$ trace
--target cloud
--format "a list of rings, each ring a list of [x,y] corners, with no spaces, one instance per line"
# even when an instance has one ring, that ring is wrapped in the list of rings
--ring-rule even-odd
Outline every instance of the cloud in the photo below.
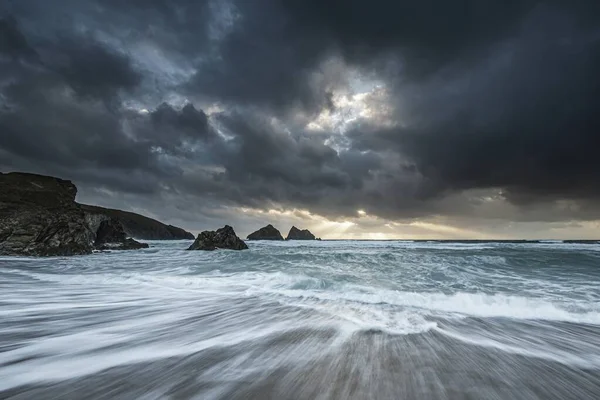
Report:
[[[43,49],[42,56],[34,62],[23,64],[20,60],[6,59],[1,62],[8,67],[1,90],[4,106],[0,114],[0,147],[8,154],[2,163],[8,167],[22,166],[39,171],[104,184],[125,190],[149,193],[161,190],[156,184],[158,177],[168,178],[182,173],[176,159],[189,156],[192,152],[184,147],[184,142],[193,142],[210,134],[206,115],[189,104],[178,111],[164,105],[151,113],[143,114],[123,107],[124,94],[135,91],[139,86],[142,78],[126,54],[120,54],[86,35],[73,37],[52,44],[53,55],[45,56],[49,44]],[[23,48],[30,48],[25,40]]]
[[[505,197],[513,203],[524,203],[540,200],[567,198],[580,199],[597,197],[596,172],[600,171],[597,158],[592,149],[599,145],[598,131],[600,120],[595,110],[599,105],[595,93],[600,85],[596,70],[600,65],[600,45],[597,28],[581,27],[568,17],[553,10],[541,8],[535,11],[523,23],[518,35],[497,46],[492,54],[469,68],[450,69],[425,84],[404,86],[405,93],[398,93],[399,98],[418,99],[412,103],[405,99],[403,114],[409,116],[404,125],[391,128],[366,130],[359,126],[349,134],[355,146],[365,149],[393,148],[406,156],[433,185],[431,195],[450,190],[462,190],[476,188],[504,188]]]
[[[91,38],[77,38],[79,40],[63,39],[54,51],[53,60],[46,63],[48,67],[54,70],[64,78],[66,83],[79,95],[105,99],[115,96],[115,91],[121,90],[126,91],[135,89],[141,81],[141,74],[134,69],[129,58],[124,54],[120,54],[95,41]]]
[[[181,110],[177,110],[167,103],[162,103],[158,108],[150,113],[150,118],[156,130],[167,137],[172,138],[172,132],[178,132],[191,138],[203,138],[215,134],[209,125],[208,118],[204,111],[196,109],[193,104],[189,103],[184,106]],[[165,133],[166,129],[169,133]]]
[[[12,58],[28,58],[35,57],[36,55],[35,51],[30,47],[22,33],[18,29],[16,20],[13,18],[4,18],[0,20],[0,54],[8,56]]]
[[[224,216],[215,210],[305,210],[335,223],[356,217],[357,209],[374,219],[409,224],[418,218],[468,231],[480,221],[545,221],[598,220],[600,162],[594,151],[600,145],[598,103],[600,56],[600,6],[594,0],[569,3],[554,1],[420,1],[350,0],[164,1],[60,0],[54,3],[26,0],[0,5],[0,167],[54,174],[75,180],[91,194],[107,190],[119,198],[135,196],[158,212],[167,192],[212,205],[201,212]]]

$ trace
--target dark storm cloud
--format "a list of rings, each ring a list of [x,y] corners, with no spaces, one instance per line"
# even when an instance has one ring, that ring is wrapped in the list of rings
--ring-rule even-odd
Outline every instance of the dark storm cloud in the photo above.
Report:
[[[331,105],[330,92],[336,85],[321,75],[320,65],[332,56],[341,56],[351,65],[362,69],[413,77],[425,75],[452,61],[474,58],[490,44],[511,34],[520,21],[534,5],[532,1],[463,1],[459,2],[429,1],[350,0],[346,1],[261,0],[253,2],[241,1],[235,2],[239,16],[232,25],[230,34],[221,40],[211,56],[200,67],[191,84],[191,89],[207,93],[226,101],[265,105],[277,110],[299,107],[312,112]]]
[[[402,62],[403,73],[419,75],[434,71],[441,65],[468,56],[470,52],[482,51],[490,43],[509,34],[535,3],[527,0],[487,1],[470,0],[454,2],[432,0],[418,1],[355,0],[343,1],[294,0],[282,2],[288,13],[294,17],[297,28],[307,31],[316,30],[337,46],[349,61],[363,65],[368,65],[381,56],[392,56]]]
[[[83,102],[73,94],[65,93],[65,87],[55,81],[55,77],[50,72],[50,77],[45,74],[32,76],[25,82],[10,85],[4,93],[11,107],[10,112],[0,114],[0,146],[16,156],[33,160],[48,169],[113,169],[125,171],[139,168],[152,169],[156,168],[145,146],[139,144],[123,135],[118,116],[101,102]]]
[[[207,115],[201,110],[197,110],[193,104],[188,103],[179,111],[175,109],[167,103],[162,103],[158,108],[151,113],[150,117],[158,132],[163,136],[165,130],[178,132],[189,137],[194,138],[207,137],[215,133],[209,125]]]
[[[0,54],[3,54],[13,58],[18,58],[22,57],[27,58],[34,57],[36,54],[34,50],[29,46],[26,39],[17,27],[17,23],[15,19],[9,17],[0,19]]]
[[[339,161],[337,153],[329,147],[316,140],[312,141],[308,137],[295,138],[283,129],[275,127],[267,118],[253,115],[234,114],[220,116],[219,121],[226,132],[236,137],[227,144],[228,151],[234,151],[231,157],[225,157],[230,174],[234,179],[243,181],[250,176],[257,176],[268,180],[273,179],[295,184],[310,182],[316,185],[333,186],[344,185],[344,177],[327,174],[327,170]]]
[[[365,71],[375,71],[388,82],[393,98],[405,107],[396,117],[407,116],[401,127],[369,130],[361,123],[349,135],[357,149],[380,152],[392,148],[406,160],[396,171],[383,169],[375,170],[380,186],[351,195],[359,201],[366,201],[371,207],[396,208],[398,215],[405,215],[411,201],[398,201],[405,196],[420,199],[423,211],[429,208],[426,203],[456,191],[485,188],[502,188],[505,198],[516,204],[545,201],[549,198],[585,200],[600,195],[600,166],[596,152],[600,139],[599,103],[598,99],[600,58],[599,5],[595,2],[578,2],[572,6],[562,2],[416,2],[331,2],[291,1],[266,9],[254,8],[246,13],[252,22],[241,21],[223,45],[219,67],[225,64],[247,84],[237,84],[237,80],[206,74],[216,89],[224,81],[222,88],[232,98],[262,102],[261,96],[276,100],[279,107],[302,98],[305,104],[322,108],[320,91],[304,93],[274,80],[282,77],[289,84],[305,83],[304,90],[310,89],[310,80],[303,75],[330,55],[341,54],[347,63]],[[328,181],[328,187],[347,187],[347,179]],[[256,136],[251,153],[261,155],[261,138]],[[277,17],[279,22],[274,24],[258,23]],[[290,57],[283,42],[296,50]],[[273,155],[279,148],[267,148]],[[251,166],[256,161],[248,157]]]
[[[4,168],[26,167],[41,172],[76,175],[78,180],[121,191],[152,193],[168,191],[187,193],[233,206],[306,208],[333,217],[355,214],[357,209],[390,218],[468,214],[481,205],[467,196],[471,190],[494,190],[521,210],[561,200],[574,200],[578,206],[547,218],[598,218],[600,209],[592,205],[600,193],[599,131],[600,3],[595,2],[465,0],[457,2],[437,0],[414,1],[350,0],[165,1],[64,0],[51,2],[27,0],[0,5],[4,18],[0,24],[0,149]],[[308,130],[306,123],[321,113],[345,112],[335,96],[354,91],[356,77],[381,83],[387,95],[385,104],[370,103],[376,113],[386,108],[385,121],[356,115],[347,132],[330,128]],[[124,173],[135,177],[135,183],[127,184]],[[489,217],[505,215],[491,210]]]
[[[201,65],[189,85],[190,90],[208,94],[227,102],[266,106],[278,110],[300,107],[314,112],[327,103],[327,87],[319,85],[316,67],[325,57],[327,38],[309,30],[299,31],[295,21],[291,19],[277,2],[260,0],[256,2],[235,2],[239,15],[232,24],[229,34],[220,40],[213,53]]]
[[[219,33],[219,24],[218,13],[223,11],[226,2],[206,0],[132,0],[128,1],[116,0],[99,0],[87,2],[97,6],[92,25],[97,22],[110,24],[112,30],[123,34],[127,40],[149,40],[155,43],[160,47],[171,52],[182,52],[191,57],[197,56],[207,50],[211,36]]]
[[[133,66],[128,56],[112,48],[106,43],[101,42],[91,34],[85,33],[63,32],[55,38],[37,39],[39,49],[35,50],[22,32],[13,16],[0,20],[0,29],[2,33],[2,51],[13,56],[13,60],[3,60],[4,67],[15,63],[15,58],[28,58],[29,64],[21,65],[20,72],[13,69],[7,69],[4,78],[11,78],[11,73],[15,75],[27,74],[28,77],[39,77],[38,82],[59,82],[63,83],[80,95],[96,98],[107,99],[115,96],[119,90],[132,90],[138,86],[141,80],[141,74]],[[35,92],[35,84],[29,87]]]
[[[297,207],[317,206],[333,210],[336,204],[341,204],[345,199],[338,197],[340,193],[359,189],[362,184],[362,179],[368,175],[370,169],[379,166],[379,158],[372,154],[361,154],[351,151],[337,152],[327,146],[317,137],[313,137],[303,132],[291,132],[267,116],[261,115],[256,112],[250,113],[233,112],[221,114],[215,117],[215,124],[228,139],[217,141],[212,148],[212,156],[224,170],[207,183],[202,177],[188,183],[191,190],[208,191],[238,204],[259,207],[274,203],[286,204]],[[332,207],[324,207],[328,203]]]
[[[52,56],[53,60],[48,62],[51,68],[55,69],[65,79],[66,83],[80,95],[98,98],[112,98],[117,90],[131,90],[138,86],[141,80],[141,75],[133,67],[129,58],[124,54],[120,54],[89,38],[84,37],[73,40],[68,38],[62,40]]]
[[[356,146],[368,149],[393,147],[414,162],[419,171],[434,182],[436,190],[460,190],[473,188],[502,187],[508,199],[516,203],[530,202],[550,196],[556,198],[583,198],[599,196],[600,161],[595,151],[600,143],[600,118],[596,111],[600,106],[597,94],[600,87],[600,79],[596,71],[600,68],[600,31],[598,26],[578,25],[579,21],[552,8],[540,7],[529,15],[516,37],[494,48],[494,53],[471,68],[446,71],[445,81],[419,86],[406,85],[402,89],[418,100],[409,105],[406,114],[415,122],[405,127],[372,131],[357,129],[350,134]]]
[[[36,61],[25,64],[14,58],[1,60],[3,70],[2,101],[4,106],[0,114],[0,146],[7,154],[1,162],[5,168],[23,166],[37,172],[50,173],[105,185],[121,190],[150,193],[159,190],[158,181],[181,175],[181,167],[170,156],[175,155],[180,158],[190,157],[193,152],[184,146],[184,141],[192,142],[209,134],[206,114],[190,105],[176,111],[165,105],[150,113],[142,114],[124,107],[121,103],[124,94],[136,91],[142,80],[142,74],[136,70],[127,54],[108,47],[89,34],[79,35],[74,34],[67,37],[59,36],[57,41],[45,43]],[[12,23],[11,28],[20,41],[21,52],[29,55],[31,47],[17,25]],[[128,173],[130,180],[122,178]]]

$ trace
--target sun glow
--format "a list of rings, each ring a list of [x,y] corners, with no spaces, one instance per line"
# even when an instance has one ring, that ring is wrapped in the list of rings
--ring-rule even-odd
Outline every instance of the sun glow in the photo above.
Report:
[[[436,218],[420,220],[388,220],[374,215],[370,215],[363,209],[356,210],[355,216],[337,219],[318,214],[305,209],[289,208],[276,208],[262,209],[243,207],[245,208],[236,208],[253,221],[260,221],[259,224],[271,223],[286,232],[292,225],[302,229],[308,229],[319,238],[330,239],[377,240],[414,240],[451,239],[480,239],[503,238],[498,234],[489,236],[479,231],[471,229],[466,229]],[[252,222],[252,227],[258,224]]]
[[[378,84],[364,91],[356,93],[350,93],[334,94],[332,100],[333,108],[324,108],[316,118],[308,123],[305,127],[310,131],[329,131],[343,133],[357,120],[371,120],[376,123],[384,124],[390,111],[387,101],[387,93],[384,85]]]

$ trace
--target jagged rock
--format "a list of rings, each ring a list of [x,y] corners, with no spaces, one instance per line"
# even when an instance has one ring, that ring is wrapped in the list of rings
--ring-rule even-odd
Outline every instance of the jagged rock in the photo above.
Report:
[[[181,228],[170,225],[166,225],[156,220],[135,213],[124,211],[82,204],[81,206],[86,213],[86,215],[91,222],[95,219],[100,221],[106,219],[106,217],[115,218],[122,224],[127,236],[139,239],[148,240],[180,240],[185,239],[190,240],[194,240],[194,235]]]
[[[317,240],[315,236],[308,230],[307,229],[301,230],[297,228],[293,225],[287,236],[286,240]]]
[[[248,240],[284,240],[280,232],[270,224],[246,236]]]
[[[126,238],[126,236],[122,226],[116,219],[112,218],[101,222],[97,230],[96,235],[95,245],[99,245],[107,243],[116,243],[124,241]]]
[[[86,223],[83,210],[74,202],[77,190],[72,182],[52,177],[22,173],[0,173],[0,254],[9,255],[56,256],[87,254],[92,252],[95,234],[90,229]]]
[[[220,249],[243,250],[248,248],[246,244],[237,236],[231,226],[227,225],[215,231],[204,231],[199,234],[192,245],[187,250],[213,250]]]
[[[131,250],[135,249],[148,248],[149,244],[137,242],[135,239],[127,238],[123,227],[119,220],[115,218],[110,218],[101,222],[96,232],[96,238],[94,244],[95,249],[100,250]]]
[[[148,246],[127,238],[120,223],[107,217],[87,215],[79,204],[75,202],[77,188],[72,182],[53,177],[24,173],[0,173],[0,254],[7,255],[51,256],[65,256],[91,253],[95,248],[134,249]]]

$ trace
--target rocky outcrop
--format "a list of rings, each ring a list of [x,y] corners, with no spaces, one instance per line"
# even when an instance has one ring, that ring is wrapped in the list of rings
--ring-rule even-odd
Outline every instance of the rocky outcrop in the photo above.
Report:
[[[91,220],[100,216],[115,218],[123,225],[126,235],[137,239],[150,240],[179,240],[183,239],[194,240],[194,235],[181,228],[164,224],[154,219],[130,212],[82,204],[81,206]]]
[[[96,238],[93,246],[98,250],[131,250],[135,249],[148,248],[149,244],[138,242],[131,238],[127,238],[126,234],[122,225],[116,218],[110,218],[101,222],[96,232]]]
[[[270,224],[246,236],[248,240],[284,240],[280,232]]]
[[[86,254],[91,253],[93,249],[94,235],[86,223],[83,210],[74,202],[77,190],[72,182],[56,178],[31,174],[16,173],[0,174],[0,254],[11,255],[50,256]]]
[[[292,226],[286,238],[286,240],[317,240],[317,239],[310,231],[306,229],[302,230],[299,229],[294,226]]]
[[[247,245],[237,236],[231,226],[227,225],[215,231],[204,231],[199,234],[192,245],[187,250],[207,250],[209,251],[219,249],[241,250],[248,249]]]
[[[0,254],[7,255],[51,256],[65,256],[91,253],[95,248],[105,248],[109,242],[97,243],[98,231],[102,225],[106,231],[106,218],[90,218],[75,200],[77,189],[73,183],[67,180],[46,176],[24,173],[0,173]],[[129,249],[145,246],[117,234],[111,234],[112,248]],[[119,221],[113,221],[110,225],[115,229]]]

